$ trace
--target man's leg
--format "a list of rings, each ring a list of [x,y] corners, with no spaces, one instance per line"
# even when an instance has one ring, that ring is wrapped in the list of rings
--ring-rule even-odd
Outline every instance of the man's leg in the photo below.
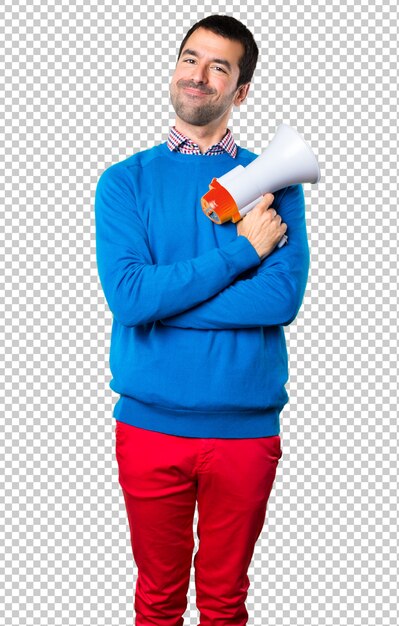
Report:
[[[207,454],[203,456],[203,462],[198,468],[198,529],[199,547],[194,559],[197,606],[200,612],[200,626],[244,626],[248,618],[245,602],[250,582],[247,573],[257,540],[264,524],[267,503],[274,481],[278,462],[282,455],[279,436],[249,439],[209,439]]]
[[[145,430],[117,421],[116,430],[116,456],[119,468],[119,482],[122,488],[128,516],[133,554],[138,570],[135,595],[136,626],[182,626],[187,604],[187,596],[194,545],[193,524],[196,501],[196,484],[192,477],[193,461],[190,442],[195,440]]]

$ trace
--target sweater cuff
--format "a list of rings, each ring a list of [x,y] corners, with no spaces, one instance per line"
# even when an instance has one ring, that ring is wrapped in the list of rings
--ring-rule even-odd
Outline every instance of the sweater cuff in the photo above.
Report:
[[[240,235],[226,246],[223,249],[227,254],[233,270],[239,270],[240,273],[253,267],[260,265],[261,259],[256,250],[247,237]]]

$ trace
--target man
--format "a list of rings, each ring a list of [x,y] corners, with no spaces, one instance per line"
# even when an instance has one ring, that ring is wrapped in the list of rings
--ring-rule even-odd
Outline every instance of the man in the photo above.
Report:
[[[219,177],[239,164],[248,165],[257,155],[237,145],[227,124],[233,106],[241,106],[247,97],[259,50],[248,28],[232,17],[215,15],[201,20],[190,29],[181,45],[169,92],[177,118],[165,142],[133,155],[105,170],[98,181],[95,200],[97,259],[100,280],[113,318],[110,365],[113,377],[109,387],[121,395],[113,411],[116,419],[116,459],[128,516],[133,554],[138,570],[134,605],[137,625],[181,626],[186,606],[194,541],[193,520],[197,501],[199,549],[194,558],[196,593],[201,625],[246,625],[248,615],[245,605],[249,583],[247,571],[265,519],[266,507],[281,454],[279,413],[289,399],[284,386],[288,378],[287,355],[283,326],[293,322],[301,305],[307,281],[309,258],[302,185],[294,185],[264,196],[263,200],[238,223],[213,224],[201,210],[200,200],[214,177]],[[281,248],[275,247],[288,229],[289,242]]]

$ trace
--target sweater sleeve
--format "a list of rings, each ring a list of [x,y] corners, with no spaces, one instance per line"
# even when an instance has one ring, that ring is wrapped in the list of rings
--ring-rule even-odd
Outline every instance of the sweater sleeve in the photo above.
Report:
[[[287,226],[288,243],[281,248],[275,248],[273,252],[263,260],[253,276],[249,278],[239,278],[225,288],[217,295],[181,314],[162,320],[162,324],[184,328],[207,329],[235,329],[274,325],[289,325],[296,317],[302,303],[307,281],[310,261],[306,228],[304,195],[302,184],[285,187],[275,208]]]
[[[134,326],[176,315],[210,298],[230,284],[242,272],[260,264],[260,257],[247,238],[240,236],[223,247],[213,249],[195,258],[163,265],[153,263],[145,226],[141,218],[135,195],[134,180],[126,170],[115,165],[102,172],[97,184],[95,195],[96,256],[99,277],[108,306],[116,320],[126,326]]]

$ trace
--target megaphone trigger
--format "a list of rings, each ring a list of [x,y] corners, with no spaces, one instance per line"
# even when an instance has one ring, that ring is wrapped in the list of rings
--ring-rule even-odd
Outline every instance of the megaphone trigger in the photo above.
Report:
[[[282,239],[278,242],[277,247],[280,248],[284,245],[288,243],[288,236],[284,235],[283,235]]]

